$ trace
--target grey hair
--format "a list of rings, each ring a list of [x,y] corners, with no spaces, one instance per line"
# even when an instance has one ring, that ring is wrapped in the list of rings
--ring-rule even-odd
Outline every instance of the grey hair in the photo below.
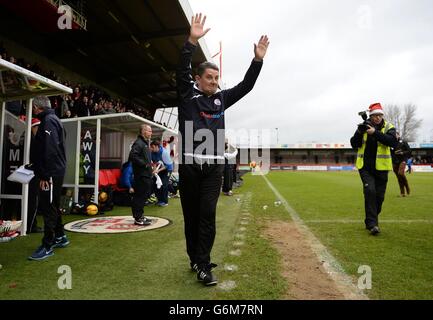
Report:
[[[33,106],[37,107],[37,108],[46,110],[47,109],[51,109],[51,104],[49,98],[45,96],[37,96],[33,98]]]
[[[147,124],[141,124],[139,130],[139,134],[141,134],[142,130],[146,128],[150,128],[151,130],[151,126]]]
[[[197,74],[201,77],[204,73],[206,69],[212,69],[218,71],[220,71],[219,70],[218,66],[214,63],[206,61],[206,62],[201,63],[198,67],[197,72]]]

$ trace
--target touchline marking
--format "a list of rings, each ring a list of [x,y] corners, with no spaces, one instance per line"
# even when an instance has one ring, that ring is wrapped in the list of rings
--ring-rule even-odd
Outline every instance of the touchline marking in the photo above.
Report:
[[[235,241],[234,243],[233,241],[233,246],[238,247],[245,245],[244,244],[244,242],[242,241]]]
[[[218,288],[224,291],[230,291],[236,288],[236,282],[231,280],[230,280],[222,282],[218,286]]]
[[[290,216],[298,230],[305,238],[308,242],[311,248],[321,263],[323,261],[323,267],[328,274],[334,281],[339,291],[343,294],[346,299],[355,300],[368,300],[368,298],[353,282],[350,276],[346,274],[343,268],[320,241],[315,236],[309,229],[296,211],[291,207],[287,201],[271,183],[264,174],[262,176],[270,188],[274,193],[282,202],[282,204]]]
[[[345,219],[314,219],[310,220],[304,220],[305,223],[347,223],[347,224],[351,223],[355,223],[364,224],[364,223],[361,219],[357,220]],[[398,220],[400,219],[380,219],[380,224],[385,223],[433,223],[433,220],[424,219],[402,220],[404,219]]]

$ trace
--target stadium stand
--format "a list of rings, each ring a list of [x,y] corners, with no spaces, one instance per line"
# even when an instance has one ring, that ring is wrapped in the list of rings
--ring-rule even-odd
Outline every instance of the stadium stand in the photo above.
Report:
[[[59,30],[57,21],[61,15],[56,11],[60,2],[53,0],[16,0],[12,1],[0,0],[0,43],[4,43],[1,54],[5,60],[13,57],[15,63],[73,88],[78,88],[79,94],[51,98],[59,116],[66,118],[82,115],[121,112],[128,111],[152,121],[156,110],[162,108],[172,108],[177,106],[175,72],[179,52],[189,32],[189,19],[185,14],[191,11],[188,4],[170,0],[135,1],[104,1],[66,0],[61,2],[72,6],[74,10],[72,30]],[[211,58],[206,46],[202,44],[196,53],[192,62],[193,67]],[[15,112],[22,113],[24,106],[16,104],[9,108],[21,109]],[[165,120],[159,123],[169,125]]]

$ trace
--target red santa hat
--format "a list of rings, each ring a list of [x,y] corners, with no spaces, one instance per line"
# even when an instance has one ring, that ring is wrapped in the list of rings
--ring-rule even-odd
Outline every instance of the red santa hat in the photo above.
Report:
[[[370,104],[369,111],[368,109],[370,117],[372,115],[379,114],[383,115],[384,114],[383,109],[380,103],[375,103],[371,105]]]

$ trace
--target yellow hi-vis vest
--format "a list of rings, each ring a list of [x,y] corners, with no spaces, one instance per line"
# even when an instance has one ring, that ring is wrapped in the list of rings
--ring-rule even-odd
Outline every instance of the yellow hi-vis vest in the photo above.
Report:
[[[391,150],[389,146],[384,145],[378,141],[377,144],[377,149],[376,162],[375,164],[376,170],[383,171],[388,171],[393,170],[391,155]],[[362,169],[364,164],[364,155],[368,134],[364,132],[361,148],[358,149],[357,156],[356,165],[357,169]],[[381,130],[381,133],[385,134],[388,130],[394,128],[392,124],[385,121],[383,126]]]

